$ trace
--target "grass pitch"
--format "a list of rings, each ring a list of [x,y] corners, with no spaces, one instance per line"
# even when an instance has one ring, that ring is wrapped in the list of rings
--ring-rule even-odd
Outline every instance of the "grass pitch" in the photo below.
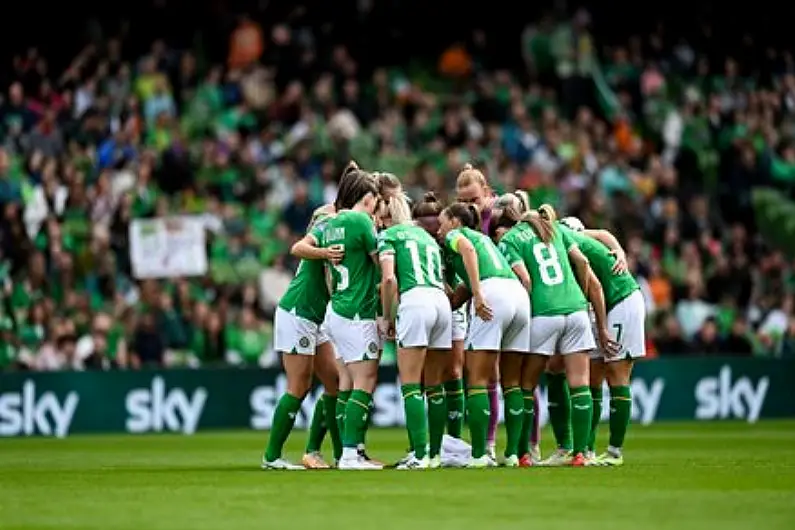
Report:
[[[343,472],[337,471],[269,472],[259,470],[259,458],[267,436],[260,432],[203,434],[192,437],[166,435],[76,437],[65,439],[0,439],[0,529],[149,530],[343,529],[347,530],[492,529],[707,529],[795,529],[795,422],[659,424],[649,427],[631,426],[624,468],[443,470],[415,472]],[[394,462],[405,452],[406,434],[401,430],[371,430],[367,444],[375,457]],[[305,438],[304,432],[295,432],[286,456],[299,460]],[[545,431],[545,454],[550,451],[551,432]],[[600,441],[606,444],[607,426],[600,431]]]

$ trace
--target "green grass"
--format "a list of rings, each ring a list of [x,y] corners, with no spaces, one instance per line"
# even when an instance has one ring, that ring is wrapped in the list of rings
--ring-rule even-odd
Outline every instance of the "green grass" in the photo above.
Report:
[[[624,468],[444,470],[419,472],[341,472],[337,471],[265,472],[258,469],[265,433],[220,433],[191,436],[105,436],[56,439],[0,439],[0,530],[26,529],[132,530],[189,529],[259,530],[282,529],[410,530],[423,529],[611,529],[795,529],[795,422],[765,422],[752,426],[741,423],[660,424],[650,427],[632,426]],[[392,461],[402,455],[407,435],[402,430],[372,430],[367,440],[374,456]],[[298,460],[306,434],[297,431],[290,443],[288,455]],[[600,434],[603,444],[607,435],[605,426]],[[545,442],[551,442],[551,433],[545,432]]]

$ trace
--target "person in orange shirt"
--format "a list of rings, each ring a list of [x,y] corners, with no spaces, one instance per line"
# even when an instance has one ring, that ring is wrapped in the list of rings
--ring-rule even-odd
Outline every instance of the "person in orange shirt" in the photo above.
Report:
[[[442,53],[439,63],[439,69],[442,74],[449,77],[458,78],[469,76],[473,68],[472,59],[462,43],[455,43]]]
[[[230,69],[244,68],[258,61],[262,55],[264,48],[263,32],[259,24],[251,19],[247,15],[243,15],[238,25],[231,35],[230,40],[228,63]]]

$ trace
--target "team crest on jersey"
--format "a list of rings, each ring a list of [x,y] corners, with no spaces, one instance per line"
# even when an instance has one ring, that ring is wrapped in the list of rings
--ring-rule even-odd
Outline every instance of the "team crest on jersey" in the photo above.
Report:
[[[375,342],[371,342],[368,347],[369,351],[373,354],[377,353],[378,349],[378,346]]]
[[[406,234],[403,232],[398,232],[397,234],[397,238],[400,240],[402,240],[406,239]]]
[[[309,338],[305,336],[299,339],[299,346],[303,348],[307,348],[309,346],[310,342]]]

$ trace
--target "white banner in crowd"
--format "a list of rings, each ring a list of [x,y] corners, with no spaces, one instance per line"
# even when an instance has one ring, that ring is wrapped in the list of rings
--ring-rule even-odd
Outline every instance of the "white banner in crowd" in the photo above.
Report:
[[[206,226],[202,218],[197,216],[182,216],[176,217],[132,220],[129,230],[131,262],[134,276],[138,279],[189,276],[199,276],[207,273],[208,267],[205,232]]]

